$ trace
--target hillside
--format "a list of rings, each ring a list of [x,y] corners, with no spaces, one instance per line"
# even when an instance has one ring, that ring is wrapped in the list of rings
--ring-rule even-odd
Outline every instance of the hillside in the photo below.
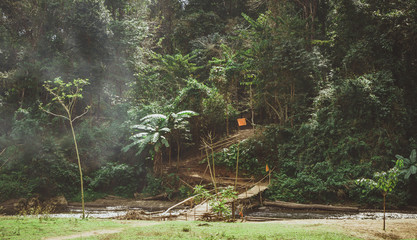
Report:
[[[353,203],[369,207],[381,207],[385,195],[389,207],[396,208],[417,204],[416,154],[417,144],[417,45],[416,1],[346,1],[201,0],[166,0],[144,1],[120,0],[81,0],[73,1],[51,0],[0,1],[0,135],[0,201],[38,196],[43,200],[62,195],[69,200],[84,202],[111,195],[129,198],[135,195],[146,197],[164,194],[176,199],[189,195],[190,187],[201,182],[210,183],[201,153],[201,144],[212,133],[214,143],[226,136],[232,137],[219,145],[215,157],[217,179],[230,184],[235,176],[236,160],[239,154],[239,175],[242,182],[263,177],[266,166],[275,171],[271,174],[271,184],[265,194],[269,199],[305,203]],[[380,191],[356,184],[357,179],[381,180],[382,172],[391,173],[391,186]],[[237,118],[247,120],[247,128],[255,127],[256,135],[237,145],[237,141],[251,136],[251,129],[238,131]]]

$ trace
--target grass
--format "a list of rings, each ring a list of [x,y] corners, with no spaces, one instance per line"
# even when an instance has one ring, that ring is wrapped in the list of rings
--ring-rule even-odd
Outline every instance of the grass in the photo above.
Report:
[[[111,229],[125,227],[127,226],[121,222],[109,220],[89,219],[82,220],[80,219],[68,219],[46,218],[22,217],[0,217],[0,239],[4,240],[9,239],[29,239],[33,240],[40,239],[47,237],[62,236],[71,235],[80,232],[102,229]]]
[[[307,226],[302,227],[300,226],[277,223],[213,223],[191,222],[165,222],[161,224],[137,228],[130,228],[123,232],[106,236],[88,238],[91,239],[209,239],[213,240],[222,239],[228,240],[241,239],[257,239],[261,240],[266,239],[356,239],[345,235],[337,230],[328,228],[328,226],[316,225]]]
[[[307,225],[302,226],[298,225],[285,224],[277,222],[271,223],[215,223],[193,222],[182,222],[178,221],[164,222],[123,221],[90,219],[86,220],[72,219],[50,219],[45,220],[33,218],[4,217],[0,219],[0,239],[42,239],[48,237],[64,236],[101,229],[122,229],[121,233],[105,234],[80,238],[78,239],[99,239],[103,240],[118,239],[205,239],[213,240],[222,239],[228,240],[243,239],[257,239],[261,240],[266,239],[356,239],[344,234],[336,228],[330,228],[321,224]]]

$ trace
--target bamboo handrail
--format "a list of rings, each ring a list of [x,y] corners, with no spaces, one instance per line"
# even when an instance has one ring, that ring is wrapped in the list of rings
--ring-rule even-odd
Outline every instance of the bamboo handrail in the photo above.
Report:
[[[237,135],[227,138],[224,139],[217,142],[216,142],[210,146],[205,144],[199,148],[199,150],[203,150],[207,148],[212,149],[216,148],[217,147],[222,145],[223,144],[232,142],[236,139],[238,135]]]
[[[174,205],[169,208],[164,212],[161,214],[164,215],[166,214],[174,208],[183,204],[187,202],[188,201],[192,200],[196,197],[200,195],[201,194],[199,194],[190,197]],[[267,175],[266,174],[263,178],[252,185],[248,185],[252,187],[258,185],[256,184],[260,183],[266,178],[273,172],[275,168],[271,170],[270,171]],[[213,190],[208,191],[211,192],[215,190]],[[201,204],[205,202],[204,200],[203,202],[199,204]],[[246,187],[246,184],[245,185]]]

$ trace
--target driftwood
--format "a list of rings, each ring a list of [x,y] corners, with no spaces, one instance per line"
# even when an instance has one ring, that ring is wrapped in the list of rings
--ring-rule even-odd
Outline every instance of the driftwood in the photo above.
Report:
[[[271,206],[290,209],[305,210],[311,209],[320,210],[335,211],[346,212],[358,212],[360,208],[354,207],[334,206],[330,205],[314,204],[301,204],[288,202],[278,201],[272,202],[266,201],[262,203],[266,206]]]
[[[143,210],[129,210],[125,215],[121,216],[115,217],[115,219],[122,220],[161,220],[169,218],[171,218],[171,216],[160,216],[159,214],[163,213],[161,212],[163,211],[150,212],[146,212]]]
[[[263,217],[256,217],[250,216],[246,216],[241,220],[255,222],[259,222],[274,221],[283,220],[283,218],[279,218]]]
[[[160,200],[167,199],[167,196],[169,196],[165,193],[164,193],[154,196],[143,198],[143,200]]]
[[[191,201],[197,196],[199,195],[195,195],[195,196],[190,197],[174,205],[169,208],[164,212],[163,211],[163,215],[167,214],[168,212],[174,208],[183,204],[189,201]]]

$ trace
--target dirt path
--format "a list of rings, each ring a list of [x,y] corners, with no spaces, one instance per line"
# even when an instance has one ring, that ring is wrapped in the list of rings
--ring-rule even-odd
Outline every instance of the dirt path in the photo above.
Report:
[[[106,234],[110,234],[119,233],[125,230],[130,227],[134,227],[149,226],[157,224],[161,224],[159,223],[154,222],[136,221],[129,221],[128,223],[128,227],[123,228],[109,229],[101,229],[73,234],[72,235],[53,237],[49,238],[45,238],[45,240],[62,240],[73,239],[77,238],[88,237]]]
[[[344,233],[348,235],[362,239],[376,240],[385,239],[390,239],[394,240],[401,239],[417,239],[417,219],[392,219],[386,221],[386,231],[382,231],[382,220],[341,220],[319,219],[308,219],[306,220],[288,220],[280,221],[280,223],[286,224],[297,225],[301,225],[304,227],[308,228],[325,226],[334,227],[340,230]]]

